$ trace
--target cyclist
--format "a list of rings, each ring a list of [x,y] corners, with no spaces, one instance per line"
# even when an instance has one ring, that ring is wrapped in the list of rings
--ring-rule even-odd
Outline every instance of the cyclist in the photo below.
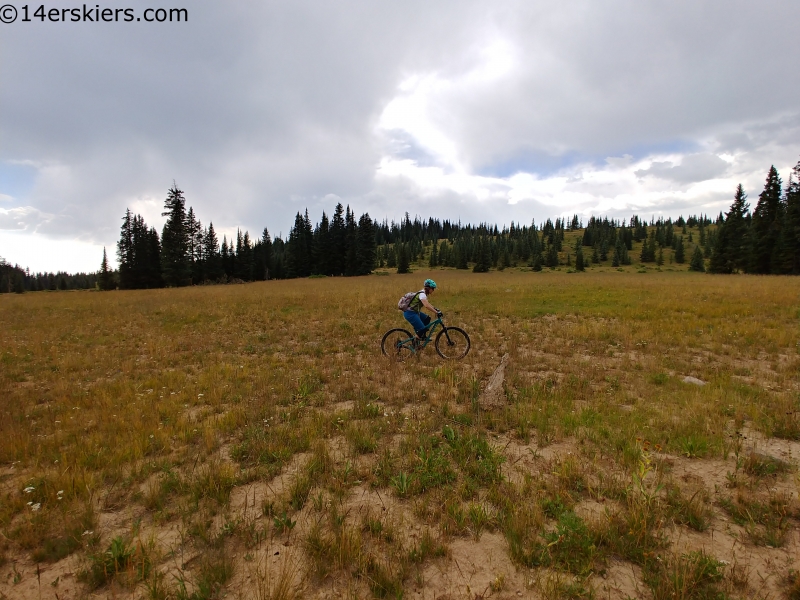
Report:
[[[427,326],[431,323],[431,317],[421,311],[423,307],[441,317],[442,313],[429,302],[428,297],[437,289],[437,284],[431,279],[426,279],[423,284],[423,289],[416,294],[409,305],[409,308],[403,313],[405,318],[415,330],[417,337],[414,341],[415,348],[419,346],[425,338]]]

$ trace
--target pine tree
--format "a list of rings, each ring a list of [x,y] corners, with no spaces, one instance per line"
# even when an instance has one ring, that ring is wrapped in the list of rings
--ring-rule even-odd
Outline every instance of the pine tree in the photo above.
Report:
[[[438,266],[439,257],[438,248],[438,239],[434,239],[432,243],[432,247],[431,252],[429,259],[429,267],[433,268]]]
[[[271,274],[274,270],[273,263],[273,244],[267,228],[265,227],[262,233],[261,244],[262,259],[261,259],[264,270],[264,280],[270,280]]]
[[[781,230],[775,260],[778,273],[800,275],[800,162],[798,162],[790,176],[785,195],[784,221]]]
[[[478,241],[478,255],[477,260],[473,268],[473,272],[478,273],[484,273],[489,271],[491,262],[491,258],[488,239],[482,236]]]
[[[189,259],[189,236],[187,228],[187,217],[185,207],[185,199],[182,191],[173,183],[165,201],[165,210],[161,215],[167,217],[161,238],[161,258],[163,279],[166,285],[175,287],[189,285],[191,281],[191,275]]]
[[[682,265],[685,261],[685,251],[683,239],[683,236],[680,236],[678,240],[677,246],[675,251],[674,258],[675,262]]]
[[[357,240],[357,275],[369,275],[374,269],[376,264],[377,246],[374,224],[368,213],[364,213],[360,218],[358,223]]]
[[[311,239],[314,233],[310,231],[310,221],[298,212],[296,215],[294,225],[290,231],[286,247],[288,277],[308,277],[311,273]]]
[[[709,272],[727,274],[739,271],[745,271],[750,263],[750,252],[749,231],[747,221],[748,206],[746,194],[741,184],[738,184],[733,203],[722,224],[717,226],[717,230],[714,237],[714,243],[710,258]],[[706,240],[711,246],[711,237],[710,232],[706,236]]]
[[[751,237],[752,254],[750,264],[750,272],[765,274],[771,272],[771,262],[774,249],[780,233],[782,184],[776,168],[772,166],[769,171],[765,185],[752,216]]]
[[[355,214],[350,209],[349,204],[346,209],[345,218],[345,242],[346,240],[344,274],[347,276],[353,276],[359,274],[358,247],[358,227],[355,218]]]
[[[154,227],[151,227],[147,233],[146,238],[146,245],[147,249],[145,258],[146,272],[145,285],[149,288],[159,288],[163,286],[163,281],[161,271],[161,244],[158,233]]]
[[[202,225],[200,221],[196,219],[193,209],[190,206],[186,218],[186,224],[188,247],[188,256],[190,265],[191,283],[198,283],[202,281]]]
[[[229,247],[227,242],[226,235],[223,235],[223,239],[220,251],[220,261],[222,272],[222,278],[226,279],[232,276],[233,271],[231,267]]]
[[[344,208],[341,203],[337,203],[330,226],[331,238],[331,275],[343,275],[345,271],[346,241],[346,229],[344,217]]]
[[[205,233],[203,243],[204,269],[204,274],[207,280],[212,281],[217,281],[223,276],[224,272],[222,268],[222,264],[219,244],[212,221]]]
[[[581,272],[585,271],[584,257],[582,250],[582,246],[578,246],[576,250],[575,270]]]
[[[664,263],[663,247],[659,247],[656,263],[658,266],[662,266]]]
[[[555,245],[549,245],[548,248],[546,258],[546,264],[549,268],[554,269],[558,266],[559,262],[558,252]]]
[[[21,294],[25,293],[25,278],[23,273],[20,269],[16,269],[14,273],[13,284],[13,289],[14,293]]]
[[[244,234],[241,238],[241,247],[237,249],[237,265],[238,277],[244,281],[253,281],[253,249],[248,230]]]
[[[532,266],[533,271],[538,272],[542,270],[543,262],[543,258],[541,252],[539,252],[534,255]]]
[[[456,256],[455,265],[457,269],[468,269],[468,250],[465,243],[464,239],[460,239],[455,241],[454,249]]]
[[[104,246],[102,260],[98,278],[98,286],[100,290],[110,290],[114,289],[113,273],[109,268],[106,251]]]
[[[695,247],[690,264],[689,271],[704,272],[705,270],[703,254],[701,250],[699,245]]]
[[[399,274],[410,273],[410,268],[408,252],[405,243],[400,243],[397,252],[397,273]]]
[[[133,277],[134,255],[133,228],[134,217],[129,209],[126,209],[120,234],[120,238],[117,244],[117,254],[119,267],[120,289],[132,289],[134,287]]]
[[[321,220],[314,232],[314,242],[313,246],[314,258],[314,263],[313,272],[317,274],[330,275],[334,275],[332,241],[329,221],[325,212],[323,212]]]

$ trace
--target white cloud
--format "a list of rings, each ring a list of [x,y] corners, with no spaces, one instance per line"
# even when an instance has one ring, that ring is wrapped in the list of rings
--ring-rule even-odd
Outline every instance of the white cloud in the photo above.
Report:
[[[36,232],[41,226],[51,222],[54,218],[54,215],[44,213],[36,208],[31,206],[24,206],[10,209],[4,209],[0,208],[0,230],[10,230]]]

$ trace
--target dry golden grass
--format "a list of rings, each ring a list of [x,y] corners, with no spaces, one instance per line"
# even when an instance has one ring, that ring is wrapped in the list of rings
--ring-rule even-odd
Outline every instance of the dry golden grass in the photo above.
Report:
[[[708,276],[684,272],[638,273],[630,267],[577,273],[509,271],[482,275],[447,270],[365,278],[280,281],[235,286],[100,293],[42,293],[0,297],[0,561],[10,576],[0,578],[0,594],[23,598],[69,572],[92,575],[117,538],[138,550],[139,577],[103,574],[116,595],[211,598],[231,589],[243,597],[296,597],[336,589],[352,595],[392,596],[405,590],[451,585],[427,567],[467,548],[479,547],[487,534],[504,536],[507,572],[486,573],[487,589],[532,589],[531,593],[577,597],[602,588],[610,559],[634,564],[643,590],[669,589],[682,598],[778,593],[798,564],[797,458],[800,451],[800,308],[800,279]],[[472,337],[472,352],[459,363],[441,361],[431,346],[408,364],[392,364],[379,354],[382,332],[405,324],[394,303],[431,273],[440,285],[433,302]],[[506,407],[484,413],[476,402],[483,383],[506,352]],[[727,566],[721,560],[774,565],[767,587],[739,576],[739,589],[723,581]],[[294,567],[268,562],[281,543],[292,543]],[[705,540],[734,539],[746,553]],[[688,375],[707,383],[702,386],[682,381]],[[76,595],[92,586],[74,582]]]

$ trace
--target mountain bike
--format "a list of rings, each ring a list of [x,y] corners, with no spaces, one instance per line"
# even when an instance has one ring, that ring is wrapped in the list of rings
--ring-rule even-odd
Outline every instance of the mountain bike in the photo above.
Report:
[[[417,340],[417,336],[405,329],[398,328],[392,329],[385,333],[381,341],[381,349],[383,354],[398,361],[403,361],[410,357],[414,356],[423,349],[433,340],[433,336],[436,330],[441,327],[435,338],[434,346],[438,355],[444,359],[460,359],[466,356],[470,349],[471,343],[468,334],[463,330],[457,327],[449,327],[444,325],[443,316],[440,312],[440,316],[426,327],[426,338]]]

